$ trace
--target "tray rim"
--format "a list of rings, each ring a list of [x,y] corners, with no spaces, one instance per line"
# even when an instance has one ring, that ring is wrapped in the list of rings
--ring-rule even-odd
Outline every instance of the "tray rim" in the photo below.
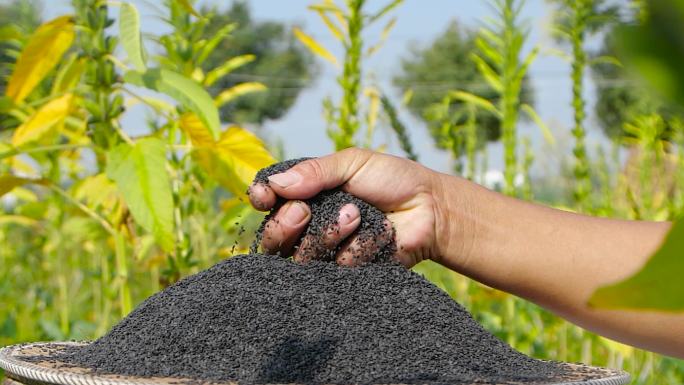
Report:
[[[17,352],[27,348],[38,348],[48,346],[80,346],[88,344],[88,342],[65,341],[63,342],[37,342],[16,344],[0,348],[0,366],[5,372],[6,377],[28,384],[80,385],[159,385],[176,384],[184,382],[197,382],[197,379],[185,378],[137,377],[132,377],[112,375],[76,373],[53,368],[48,368],[17,358]],[[548,384],[549,385],[627,385],[631,380],[631,376],[622,370],[599,368],[612,371],[615,375],[600,379],[576,381]],[[218,382],[202,381],[203,384],[238,385],[233,382]],[[574,367],[593,367],[587,365],[579,364],[565,363]]]

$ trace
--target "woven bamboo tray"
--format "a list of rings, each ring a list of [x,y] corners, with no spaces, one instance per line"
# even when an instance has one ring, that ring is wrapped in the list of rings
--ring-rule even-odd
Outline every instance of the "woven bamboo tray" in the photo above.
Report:
[[[238,385],[234,383],[214,383],[184,378],[173,378],[139,377],[102,374],[93,374],[91,370],[53,361],[41,361],[40,357],[47,357],[58,352],[66,347],[85,344],[76,342],[41,342],[15,345],[0,349],[0,368],[4,369],[6,378],[3,385],[180,385],[184,384],[223,385]],[[625,372],[582,365],[568,364],[575,370],[576,380],[568,381],[561,383],[549,383],[544,385],[620,385],[629,384],[630,376]],[[600,379],[586,380],[589,374]]]

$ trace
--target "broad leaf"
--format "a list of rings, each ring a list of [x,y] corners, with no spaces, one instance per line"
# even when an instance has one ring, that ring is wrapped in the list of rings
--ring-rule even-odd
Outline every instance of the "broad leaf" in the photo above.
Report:
[[[206,127],[196,115],[192,113],[185,113],[180,118],[179,125],[189,138],[194,146],[212,146],[215,142],[212,137],[211,134]]]
[[[161,69],[150,69],[144,72],[130,71],[123,76],[126,82],[139,86],[143,86],[170,96],[182,105],[196,114],[209,129],[215,139],[219,137],[220,123],[218,111],[210,95],[196,82],[178,73],[169,70]]]
[[[250,93],[259,92],[267,90],[267,87],[263,84],[259,82],[248,82],[244,83],[241,83],[234,86],[221,92],[215,99],[215,104],[219,107],[239,97]]]
[[[143,72],[146,70],[146,56],[140,30],[140,17],[137,8],[132,4],[127,2],[123,2],[120,9],[119,24],[120,37],[121,43],[128,56],[129,60],[138,71]]]
[[[681,27],[684,23],[684,1],[680,0],[647,0],[648,14],[646,21],[640,25],[622,25],[618,30],[617,48],[626,66],[636,70],[660,92],[666,97],[684,106],[684,40],[684,36],[681,32]]]
[[[23,101],[31,92],[59,62],[66,51],[72,44],[74,37],[74,23],[71,16],[62,16],[42,25],[33,33],[18,59],[13,72],[8,82],[6,93],[15,103]]]
[[[257,171],[275,162],[274,158],[269,153],[260,139],[250,132],[240,127],[232,126],[222,133],[220,139],[217,143],[196,148],[193,152],[195,159],[208,174],[236,196],[244,196],[247,188],[254,178]]]
[[[319,43],[313,38],[305,33],[300,29],[294,26],[293,30],[295,37],[303,44],[313,53],[321,57],[335,65],[339,65],[336,57],[329,51]]]
[[[589,306],[601,308],[648,309],[653,310],[680,311],[684,310],[684,281],[681,276],[684,271],[684,221],[680,220],[674,223],[672,228],[660,248],[639,272],[623,281],[599,288],[589,299]]]
[[[49,134],[54,127],[62,122],[68,116],[72,106],[74,97],[72,94],[66,94],[49,102],[44,105],[17,128],[12,138],[12,145],[18,147],[22,146],[30,142],[37,141]]]
[[[147,231],[153,234],[159,245],[168,252],[174,248],[174,242],[173,201],[169,177],[166,168],[166,151],[163,142],[155,138],[140,139],[134,146],[122,144],[112,149],[107,156],[107,176],[115,182],[136,222]]]

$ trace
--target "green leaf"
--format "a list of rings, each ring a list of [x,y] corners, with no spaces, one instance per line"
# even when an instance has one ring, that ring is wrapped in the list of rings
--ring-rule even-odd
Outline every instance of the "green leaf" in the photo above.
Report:
[[[159,245],[168,252],[174,248],[174,242],[173,201],[169,177],[166,170],[166,150],[163,142],[155,138],[145,138],[140,140],[133,146],[126,144],[122,144],[112,149],[107,156],[107,176],[115,182],[136,222],[147,231],[153,234]]]
[[[136,7],[132,3],[122,2],[120,12],[120,21],[119,26],[121,43],[128,56],[129,60],[137,70],[142,72],[146,70],[146,55],[142,41],[140,30],[140,18]]]
[[[471,54],[471,60],[473,60],[478,70],[485,79],[490,86],[499,93],[503,92],[503,86],[500,80],[498,75],[485,60],[476,54]]]
[[[617,49],[626,66],[636,70],[658,90],[666,97],[684,106],[684,51],[684,35],[681,31],[681,27],[684,23],[684,1],[680,0],[647,0],[648,10],[648,16],[645,22],[640,25],[621,26],[618,30]]]
[[[208,41],[206,43],[200,52],[196,60],[198,64],[202,64],[216,48],[231,32],[237,28],[237,23],[232,23],[227,25],[222,28]]]
[[[449,97],[475,106],[491,113],[498,117],[502,117],[500,112],[493,103],[488,100],[474,94],[468,92],[458,91],[453,91],[449,93]]]
[[[374,15],[369,18],[368,24],[370,24],[379,19],[386,14],[398,6],[404,1],[402,0],[394,0],[389,3]]]
[[[554,137],[550,129],[537,113],[531,105],[524,103],[520,105],[521,110],[525,112],[535,123],[540,129],[545,139],[550,145],[555,146],[556,142]]]
[[[589,305],[597,308],[622,309],[645,309],[667,311],[684,311],[684,281],[681,276],[684,271],[684,220],[678,220],[673,226],[660,248],[639,272],[623,281],[599,288],[589,299]]]
[[[211,96],[195,81],[173,71],[162,69],[150,69],[144,72],[132,71],[127,72],[124,76],[125,81],[131,84],[145,87],[165,94],[173,98],[182,105],[196,114],[209,129],[214,139],[218,139],[220,130],[220,123],[218,111]]]

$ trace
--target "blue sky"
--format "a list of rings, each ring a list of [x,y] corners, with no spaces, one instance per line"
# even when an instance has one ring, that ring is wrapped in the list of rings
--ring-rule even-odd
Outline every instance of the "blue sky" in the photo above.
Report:
[[[536,173],[558,172],[555,165],[562,156],[569,156],[572,144],[569,129],[572,123],[571,94],[568,63],[547,51],[557,47],[549,35],[550,5],[543,0],[527,0],[521,16],[530,26],[530,35],[525,50],[529,51],[534,44],[540,46],[542,52],[529,70],[535,94],[536,108],[542,118],[552,129],[558,142],[557,148],[550,148],[543,140],[537,128],[531,124],[521,124],[520,135],[530,137],[537,152]],[[410,47],[427,45],[445,29],[453,18],[471,27],[478,27],[492,12],[486,1],[448,0],[406,0],[394,13],[399,19],[385,46],[365,63],[364,69],[384,91],[399,99],[398,91],[391,86],[391,78],[400,69],[400,58],[408,54]],[[329,153],[333,148],[325,133],[325,122],[322,117],[321,100],[326,96],[338,97],[336,81],[338,70],[328,63],[320,60],[320,75],[308,88],[302,91],[294,107],[281,120],[265,123],[262,134],[270,138],[281,137],[288,157],[315,156]],[[255,18],[262,20],[273,20],[299,25],[325,45],[338,57],[342,57],[342,50],[315,13],[306,10],[312,0],[248,0]],[[419,154],[421,162],[440,171],[448,171],[450,167],[449,155],[435,149],[423,123],[403,111],[401,116],[409,128],[410,135]],[[133,0],[141,12],[143,31],[156,34],[169,30],[156,16],[152,1]],[[593,111],[594,86],[588,73],[585,82],[589,106],[590,148],[604,139],[595,123]],[[69,2],[64,0],[45,1],[45,18],[51,18],[69,11]],[[144,123],[144,112],[133,109],[124,120],[125,129],[135,132],[137,126]],[[389,152],[400,154],[396,141],[388,132],[377,132],[375,145],[387,144]],[[500,169],[502,165],[500,144],[489,145],[490,168]],[[376,27],[367,32],[368,42],[377,39],[382,22]],[[387,0],[369,0],[369,10],[381,7]],[[229,1],[204,1],[199,4],[215,4],[221,7],[228,6]],[[599,40],[595,38],[588,45],[595,47]]]

